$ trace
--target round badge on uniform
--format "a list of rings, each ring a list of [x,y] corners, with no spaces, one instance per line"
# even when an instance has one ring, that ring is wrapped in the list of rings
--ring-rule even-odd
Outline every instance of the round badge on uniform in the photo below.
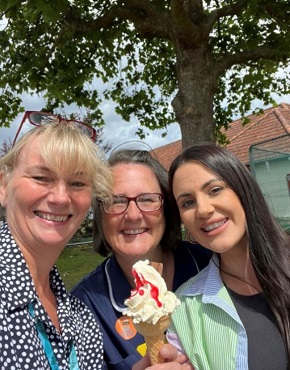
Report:
[[[116,322],[115,326],[116,330],[121,337],[126,340],[128,340],[132,338],[136,335],[137,331],[136,328],[135,328],[132,320],[131,317],[125,316],[121,316]]]

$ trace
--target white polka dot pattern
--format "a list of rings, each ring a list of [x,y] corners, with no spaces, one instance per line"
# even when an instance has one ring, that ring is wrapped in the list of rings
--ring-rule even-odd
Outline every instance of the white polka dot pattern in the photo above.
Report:
[[[40,301],[36,293],[35,288],[23,256],[11,235],[8,226],[5,222],[0,229],[0,370],[51,370],[34,325],[34,320],[42,321],[61,370],[69,370],[69,358],[71,341],[75,346],[80,370],[103,369],[103,344],[101,332],[93,316],[85,305],[67,292],[60,277],[55,265],[50,274],[50,283],[57,300],[58,308],[58,316],[61,329],[61,335],[57,332]],[[28,303],[34,303],[34,319],[30,316],[28,309]]]

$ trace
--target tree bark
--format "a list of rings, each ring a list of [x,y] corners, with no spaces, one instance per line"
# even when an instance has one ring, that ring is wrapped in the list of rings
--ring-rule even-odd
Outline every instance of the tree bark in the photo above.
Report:
[[[177,58],[178,92],[173,101],[172,104],[176,117],[177,121],[180,125],[182,137],[182,146],[187,147],[197,142],[209,141],[214,142],[214,128],[213,107],[214,95],[216,91],[218,78],[216,75],[216,69],[208,51],[205,47],[191,48],[177,45]]]

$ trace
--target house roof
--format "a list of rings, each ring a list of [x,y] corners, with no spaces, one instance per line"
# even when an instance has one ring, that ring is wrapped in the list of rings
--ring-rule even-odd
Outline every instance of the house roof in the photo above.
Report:
[[[250,122],[245,125],[244,126],[241,119],[233,121],[225,132],[230,143],[226,147],[241,160],[244,164],[249,165],[249,149],[251,145],[281,136],[290,133],[290,104],[282,103],[276,107],[272,107],[264,110],[263,114],[259,115],[249,115]],[[153,150],[154,153],[165,168],[169,168],[173,160],[182,151],[182,144],[181,140],[179,140]]]

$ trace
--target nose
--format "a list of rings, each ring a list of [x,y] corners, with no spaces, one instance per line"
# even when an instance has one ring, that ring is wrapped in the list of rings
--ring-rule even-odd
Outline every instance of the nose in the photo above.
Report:
[[[138,207],[135,201],[134,200],[130,200],[128,206],[127,210],[125,212],[125,217],[131,219],[140,219],[138,218],[142,217],[142,213]]]
[[[198,199],[196,209],[196,213],[197,217],[202,218],[207,218],[211,216],[214,213],[215,209],[214,205],[213,205],[211,200],[207,197],[200,197],[202,198]]]
[[[54,184],[50,189],[48,197],[48,200],[53,203],[58,204],[66,204],[70,203],[70,197],[69,192],[67,188],[66,184],[58,183],[59,184]]]

